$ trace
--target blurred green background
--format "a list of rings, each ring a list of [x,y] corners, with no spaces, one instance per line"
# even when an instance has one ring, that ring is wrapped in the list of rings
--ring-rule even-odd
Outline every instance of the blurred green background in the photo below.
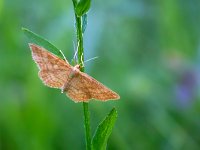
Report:
[[[92,7],[88,15],[88,25],[84,36],[85,60],[97,56],[96,60],[86,63],[86,72],[120,94],[121,98],[119,101],[111,101],[104,103],[96,101],[90,102],[92,132],[105,115],[115,106],[118,111],[118,119],[108,143],[108,150],[154,150],[158,149],[167,150],[200,150],[200,68],[200,0],[194,0],[110,0],[97,0],[92,2]],[[38,69],[32,60],[30,51],[28,47],[28,40],[22,32],[20,27],[26,27],[44,37],[56,45],[59,49],[63,50],[68,60],[72,59],[74,51],[73,44],[75,37],[73,6],[71,0],[14,0],[0,0],[0,150],[48,150],[85,149],[82,104],[77,104],[70,100],[58,90],[45,87],[37,76]]]

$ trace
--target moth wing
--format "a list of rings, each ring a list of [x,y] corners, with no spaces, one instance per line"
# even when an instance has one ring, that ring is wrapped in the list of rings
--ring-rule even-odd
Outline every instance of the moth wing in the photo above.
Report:
[[[35,62],[39,68],[39,73],[38,73],[40,78],[46,86],[52,87],[55,88],[62,88],[62,87],[67,80],[69,75],[69,73],[72,68],[69,64],[69,63],[63,60],[57,56],[51,53],[45,49],[37,45],[33,44],[29,44],[30,47],[32,52],[32,57]]]
[[[78,74],[74,77],[72,79],[70,83],[70,85],[66,92],[69,97],[76,102],[87,102],[91,99],[95,99],[103,101],[111,100],[115,100],[120,98],[120,96],[116,93],[99,82],[90,76],[84,73],[80,72],[78,72]]]

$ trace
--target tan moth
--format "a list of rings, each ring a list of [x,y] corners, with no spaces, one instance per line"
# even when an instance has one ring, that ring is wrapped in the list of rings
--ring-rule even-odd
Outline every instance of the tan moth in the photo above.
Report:
[[[81,66],[77,65],[73,67],[67,62],[43,48],[35,44],[29,44],[30,47],[32,52],[32,57],[36,64],[38,65],[39,69],[39,73],[38,73],[40,78],[46,86],[54,88],[58,88],[70,98],[75,102],[87,102],[91,99],[94,99],[102,101],[113,100],[119,99],[120,97],[117,93],[108,88],[87,74],[80,71],[80,67]]]

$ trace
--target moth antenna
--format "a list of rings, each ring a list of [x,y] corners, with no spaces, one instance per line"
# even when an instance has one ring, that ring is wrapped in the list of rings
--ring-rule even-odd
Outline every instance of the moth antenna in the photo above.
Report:
[[[78,44],[76,48],[75,47],[75,43],[73,41],[74,51],[75,52],[73,58],[73,59],[77,61],[77,56],[79,44]]]
[[[63,57],[66,62],[68,63],[68,62],[65,56],[61,50],[59,50]]]
[[[83,62],[85,63],[98,58],[98,56],[91,58]]]

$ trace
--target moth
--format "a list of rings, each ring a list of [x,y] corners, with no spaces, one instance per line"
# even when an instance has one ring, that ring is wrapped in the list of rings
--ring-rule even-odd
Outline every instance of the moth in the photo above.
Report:
[[[61,90],[62,93],[66,93],[67,96],[75,102],[87,102],[92,99],[101,100],[99,101],[116,100],[120,98],[120,97],[117,93],[113,91],[87,74],[80,71],[80,65],[71,66],[67,60],[64,60],[60,58],[52,53],[46,50],[46,49],[35,44],[30,43],[29,46],[31,50],[33,59],[37,65],[39,69],[39,74],[38,72],[39,77],[47,87],[62,89]]]

